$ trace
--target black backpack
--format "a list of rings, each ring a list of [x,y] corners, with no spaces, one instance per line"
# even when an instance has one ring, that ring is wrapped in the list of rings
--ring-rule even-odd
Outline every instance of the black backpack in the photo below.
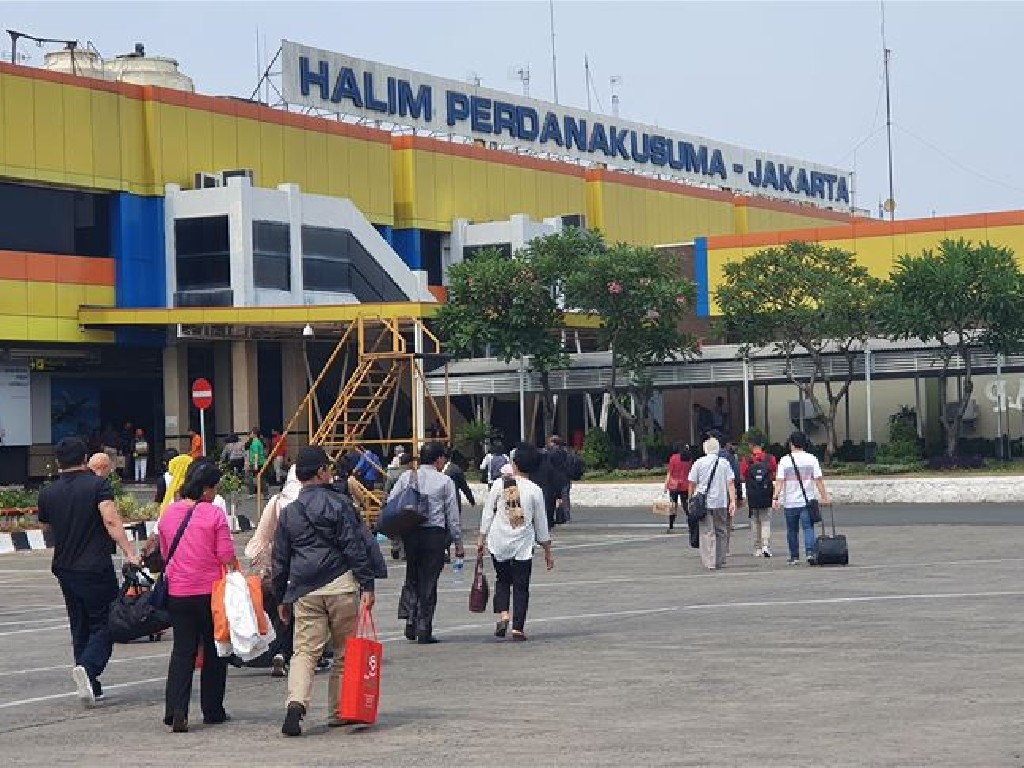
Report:
[[[761,460],[749,465],[747,471],[746,481],[749,509],[766,509],[772,506],[774,483],[772,475],[769,455],[765,455]]]

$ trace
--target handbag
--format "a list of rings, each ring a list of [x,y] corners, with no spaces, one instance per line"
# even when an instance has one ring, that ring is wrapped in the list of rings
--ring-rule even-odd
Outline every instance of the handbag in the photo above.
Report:
[[[653,502],[652,509],[653,514],[661,516],[667,516],[672,514],[672,505],[667,496],[667,491],[660,498]]]
[[[343,672],[339,700],[335,703],[337,716],[342,722],[353,724],[374,724],[378,715],[383,646],[377,639],[377,633],[371,609],[365,608],[361,611],[355,634],[346,640]]]
[[[702,521],[708,515],[707,496],[719,464],[722,458],[716,455],[716,460],[706,485],[703,491],[698,490],[693,493],[689,500],[687,514],[688,523],[693,523]]]
[[[166,567],[171,562],[185,530],[199,502],[196,502],[189,510],[182,522],[164,560],[164,569],[160,574],[149,595],[149,601],[156,608],[160,610],[166,610],[168,604],[169,590]]]
[[[469,610],[474,613],[482,613],[486,611],[487,605],[489,598],[489,587],[484,570],[484,559],[482,553],[477,556],[472,584],[469,597]]]
[[[386,503],[377,526],[378,531],[392,538],[404,536],[422,525],[427,519],[427,515],[423,512],[424,500],[418,488],[418,470],[411,470],[411,476],[408,484],[396,495]]]
[[[157,635],[170,627],[170,619],[166,610],[159,609],[151,603],[152,591],[142,584],[141,579],[147,577],[142,572],[131,568],[126,571],[124,580],[117,597],[110,607],[108,617],[108,630],[111,640],[116,643],[127,643],[142,637]]]
[[[799,469],[791,451],[789,457],[794,468],[797,478],[812,524],[817,524],[822,523],[822,518],[819,501],[816,499],[809,499],[803,484]]]

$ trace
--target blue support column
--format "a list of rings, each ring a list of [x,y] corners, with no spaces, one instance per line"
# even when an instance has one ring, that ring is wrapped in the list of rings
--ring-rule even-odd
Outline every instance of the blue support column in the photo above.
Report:
[[[393,229],[392,234],[393,240],[391,244],[394,249],[410,269],[417,270],[425,269],[424,263],[422,230],[417,229]]]

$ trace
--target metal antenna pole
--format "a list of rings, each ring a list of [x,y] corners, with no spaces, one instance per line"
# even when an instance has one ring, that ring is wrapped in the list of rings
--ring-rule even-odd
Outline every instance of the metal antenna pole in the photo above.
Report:
[[[588,56],[585,53],[585,75],[586,83],[587,105],[587,112],[592,111],[591,96],[591,79]]]
[[[886,205],[889,214],[890,221],[894,221],[895,207],[893,172],[891,104],[890,93],[890,64],[891,50],[886,46],[885,27],[884,0],[881,2],[882,24],[882,36],[884,60],[884,71],[886,102],[886,124],[887,134],[888,168],[889,198]]]
[[[554,103],[559,104],[557,76],[557,65],[555,39],[554,14],[554,0],[549,0],[550,24],[551,39],[552,59],[553,89]]]

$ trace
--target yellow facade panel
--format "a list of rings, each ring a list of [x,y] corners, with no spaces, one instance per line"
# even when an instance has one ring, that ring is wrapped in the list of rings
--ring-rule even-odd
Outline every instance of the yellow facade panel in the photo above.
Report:
[[[211,114],[211,134],[212,138],[210,170],[232,169],[242,167],[252,167],[241,165],[238,161],[238,137],[237,126],[241,121],[235,117],[217,114]]]
[[[260,186],[268,186],[264,178],[262,165],[261,146],[261,135],[260,122],[248,119],[240,118],[235,121],[237,168],[254,168],[256,175],[256,183]]]
[[[318,194],[327,194],[329,190],[329,172],[327,154],[327,139],[326,134],[319,132],[309,132],[306,136],[305,148],[306,182],[309,191]]]
[[[191,183],[189,168],[187,138],[188,130],[185,109],[175,106],[160,104],[160,115],[161,133],[160,138],[162,175],[165,183],[173,183],[188,187]]]
[[[28,329],[28,316],[23,314],[0,314],[0,339],[12,341],[25,341],[29,340]]]
[[[34,113],[34,131],[36,158],[36,166],[41,170],[55,172],[63,171],[65,167],[64,123],[62,89],[59,84],[38,80],[34,85],[33,101]]]
[[[297,128],[285,126],[282,130],[283,164],[283,177],[290,182],[299,184],[304,191],[315,192],[308,183],[306,148],[306,138],[307,132]]]
[[[376,223],[390,224],[394,223],[393,200],[394,190],[392,172],[391,174],[392,153],[389,145],[381,143],[369,142],[360,142],[364,146],[368,148],[370,160],[370,182],[371,200],[367,215]]]
[[[148,158],[145,109],[142,101],[120,98],[119,103],[120,164],[123,181],[121,188],[137,194],[149,194],[153,190],[154,178]]]
[[[97,185],[106,188],[121,189],[125,183],[121,165],[120,142],[119,95],[109,92],[94,90],[91,98],[93,136],[94,174]]]
[[[349,170],[349,147],[342,137],[327,134],[325,137],[327,152],[328,194],[334,196],[343,196],[349,185],[347,181]]]
[[[414,161],[414,154],[412,150],[395,150],[392,160],[394,205],[394,222],[396,227],[403,228],[409,228],[413,215],[414,186],[415,182]]]
[[[44,282],[28,281],[26,285],[28,304],[28,313],[34,316],[47,317],[57,316],[57,294],[56,290],[57,284],[52,282]]]
[[[0,311],[6,314],[21,315],[27,314],[28,308],[27,283],[23,280],[0,280]]]
[[[58,341],[57,322],[57,318],[52,316],[48,317],[44,316],[29,316],[27,319],[27,325],[28,339],[32,341]]]
[[[289,180],[284,173],[283,138],[283,126],[274,123],[260,122],[259,152],[261,173],[261,186],[273,188]]]
[[[369,212],[371,206],[372,194],[369,187],[374,183],[378,170],[371,168],[369,155],[366,149],[365,143],[345,137],[338,137],[340,145],[344,146],[347,159],[347,163],[339,180],[338,196],[349,198],[362,211]]]
[[[89,303],[86,298],[85,286],[80,284],[58,283],[56,289],[57,315],[65,317],[76,317],[77,313],[78,307]]]
[[[34,122],[33,95],[33,81],[27,79],[5,76],[3,92],[3,132],[5,165],[28,169],[35,169],[36,165]]]
[[[209,112],[199,110],[182,108],[186,118],[186,134],[189,177],[199,171],[216,171],[221,169],[214,166],[213,152],[214,142],[212,116]]]
[[[143,178],[152,185],[152,194],[163,194],[164,190],[163,144],[162,105],[152,101],[147,101],[142,103],[142,110],[144,130],[144,162]]]

